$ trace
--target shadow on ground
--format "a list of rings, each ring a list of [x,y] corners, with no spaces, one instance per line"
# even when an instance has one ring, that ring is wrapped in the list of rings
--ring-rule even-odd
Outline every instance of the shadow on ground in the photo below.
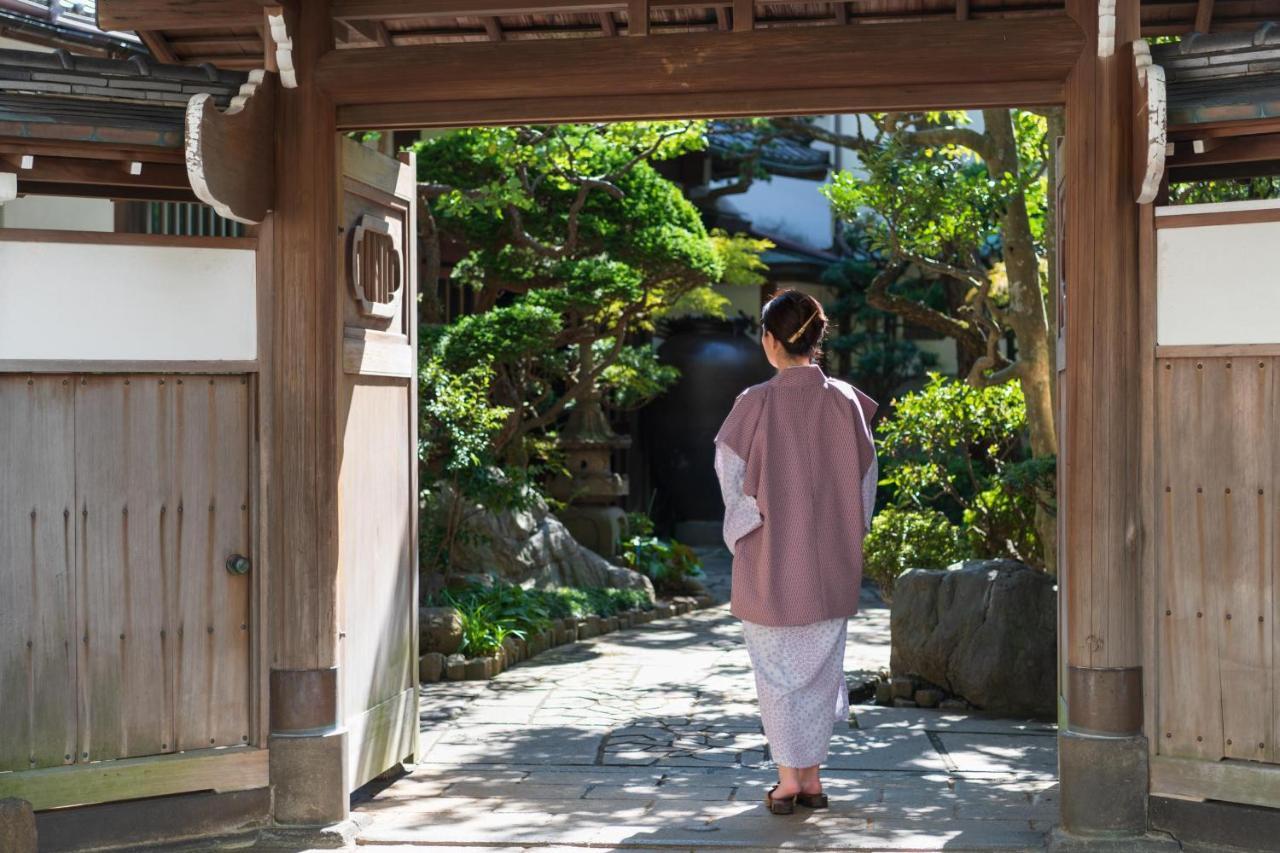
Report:
[[[358,838],[361,846],[588,847],[599,849],[1040,850],[1057,814],[1056,732],[1051,725],[909,709],[855,706],[853,727],[835,732],[825,779],[832,809],[778,818],[767,813],[761,801],[775,774],[758,720],[752,676],[738,623],[723,609],[714,609],[556,649],[488,681],[434,685],[423,691],[421,757],[414,771],[355,805],[355,816],[368,824]],[[888,617],[874,599],[851,623],[847,671],[873,671],[888,664]]]

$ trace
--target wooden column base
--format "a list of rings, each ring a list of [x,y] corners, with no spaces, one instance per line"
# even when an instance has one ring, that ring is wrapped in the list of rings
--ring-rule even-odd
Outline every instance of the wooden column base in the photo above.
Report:
[[[278,825],[315,827],[335,824],[346,820],[350,814],[346,775],[348,740],[347,730],[338,723],[338,688],[337,667],[312,670],[272,670],[270,681],[271,696],[270,779],[275,790],[274,817]]]
[[[1068,674],[1068,722],[1070,730],[1078,733],[1111,736],[1129,736],[1138,734],[1142,730],[1143,716],[1142,671],[1140,667],[1117,667],[1107,668],[1070,666]]]

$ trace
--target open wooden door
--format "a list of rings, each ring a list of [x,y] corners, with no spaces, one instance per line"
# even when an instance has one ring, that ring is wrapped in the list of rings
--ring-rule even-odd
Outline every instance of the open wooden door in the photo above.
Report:
[[[348,739],[348,788],[352,790],[415,753],[417,740],[417,576],[416,285],[415,168],[343,138],[343,180],[340,217],[343,234],[340,264],[343,371],[338,402],[341,442],[339,470],[340,632],[341,688]]]

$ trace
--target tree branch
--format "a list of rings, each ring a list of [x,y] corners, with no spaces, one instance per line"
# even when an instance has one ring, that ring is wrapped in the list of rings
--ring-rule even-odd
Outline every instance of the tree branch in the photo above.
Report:
[[[908,267],[907,260],[899,260],[889,265],[875,276],[868,288],[866,296],[867,303],[878,309],[900,316],[906,321],[927,328],[954,339],[969,351],[982,351],[984,342],[981,337],[972,326],[914,300],[891,293],[888,289]]]

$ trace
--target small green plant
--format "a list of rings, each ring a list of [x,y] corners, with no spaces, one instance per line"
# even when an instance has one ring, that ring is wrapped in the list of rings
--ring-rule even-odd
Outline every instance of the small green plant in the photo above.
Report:
[[[688,590],[688,579],[702,576],[701,562],[694,551],[684,544],[650,535],[635,535],[622,544],[622,561],[628,567],[649,577],[658,592],[681,593]]]
[[[645,591],[633,589],[557,588],[548,590],[532,589],[504,582],[490,584],[473,584],[458,590],[444,590],[430,597],[427,605],[455,607],[461,617],[463,638],[460,653],[470,656],[481,656],[495,653],[509,636],[523,639],[548,629],[554,619],[595,616],[608,617],[624,611],[652,609],[653,604]]]
[[[631,536],[651,536],[655,531],[655,525],[651,518],[647,513],[641,512],[632,512],[627,514],[627,530]]]
[[[941,568],[971,555],[961,531],[941,512],[930,508],[910,509],[889,507],[874,516],[871,529],[864,541],[864,574],[876,584],[886,601],[891,601],[896,578],[908,568]]]

